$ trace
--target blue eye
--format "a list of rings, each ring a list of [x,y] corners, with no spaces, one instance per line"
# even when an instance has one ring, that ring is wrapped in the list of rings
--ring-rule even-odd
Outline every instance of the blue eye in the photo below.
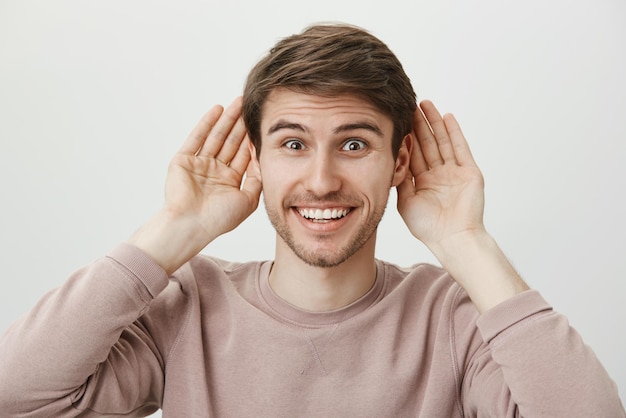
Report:
[[[283,146],[291,150],[302,150],[304,147],[303,143],[299,140],[293,139],[285,142]]]
[[[350,139],[343,144],[342,150],[351,151],[358,151],[362,150],[367,147],[367,145],[364,141],[356,139]]]

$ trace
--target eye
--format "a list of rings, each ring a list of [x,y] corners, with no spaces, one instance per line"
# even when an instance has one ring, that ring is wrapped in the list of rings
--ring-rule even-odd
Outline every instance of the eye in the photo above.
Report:
[[[300,140],[294,139],[292,139],[287,141],[282,145],[285,147],[290,150],[300,150],[304,149],[304,145]]]
[[[367,145],[364,141],[356,139],[350,139],[343,144],[342,150],[351,151],[359,151],[364,149],[368,146]]]

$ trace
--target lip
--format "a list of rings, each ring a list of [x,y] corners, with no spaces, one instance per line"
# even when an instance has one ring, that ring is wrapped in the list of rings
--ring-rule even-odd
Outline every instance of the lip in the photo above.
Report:
[[[351,218],[355,208],[351,207],[342,206],[342,208],[349,209],[347,214],[341,218],[337,218],[327,221],[316,221],[308,219],[302,216],[299,211],[303,208],[311,209],[313,208],[322,210],[329,209],[338,209],[338,206],[324,206],[306,205],[308,206],[296,207],[291,208],[292,215],[296,217],[298,221],[305,229],[318,233],[330,233],[335,232],[343,227],[349,220]]]
[[[337,220],[344,217],[348,214],[351,209],[350,207],[347,207],[342,207],[298,207],[297,209],[301,216],[309,219],[328,220]]]

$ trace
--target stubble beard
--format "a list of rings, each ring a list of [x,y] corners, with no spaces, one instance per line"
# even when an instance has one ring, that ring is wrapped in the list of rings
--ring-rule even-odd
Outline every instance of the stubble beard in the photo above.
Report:
[[[297,243],[291,230],[278,211],[268,205],[266,200],[264,199],[265,206],[269,219],[277,233],[293,252],[304,262],[309,265],[314,267],[329,268],[338,266],[347,260],[360,250],[369,240],[376,231],[385,211],[387,202],[377,207],[375,207],[370,215],[348,244],[342,247],[331,251],[313,250],[306,247],[305,243]],[[312,238],[313,241],[332,240],[333,236],[326,236],[321,234]]]

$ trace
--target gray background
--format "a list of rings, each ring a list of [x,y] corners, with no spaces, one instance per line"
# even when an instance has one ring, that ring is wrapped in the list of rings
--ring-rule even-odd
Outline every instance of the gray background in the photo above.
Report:
[[[614,0],[505,2],[498,0],[464,2],[442,1],[319,1],[299,4],[291,1],[208,2],[178,1],[0,1],[0,8],[0,267],[0,333],[32,306],[47,291],[62,283],[72,271],[100,256],[127,237],[160,207],[167,162],[203,113],[215,103],[227,104],[240,93],[247,71],[276,40],[318,21],[344,21],[365,27],[385,41],[399,56],[419,95],[433,100],[442,110],[457,115],[486,178],[486,224],[525,279],[565,315],[594,350],[618,384],[622,398],[626,392],[625,285],[626,192],[626,80],[626,2]],[[274,234],[262,207],[238,229],[212,243],[204,252],[232,260],[272,258]],[[403,265],[436,260],[410,235],[396,212],[394,192],[379,232],[378,257]]]

